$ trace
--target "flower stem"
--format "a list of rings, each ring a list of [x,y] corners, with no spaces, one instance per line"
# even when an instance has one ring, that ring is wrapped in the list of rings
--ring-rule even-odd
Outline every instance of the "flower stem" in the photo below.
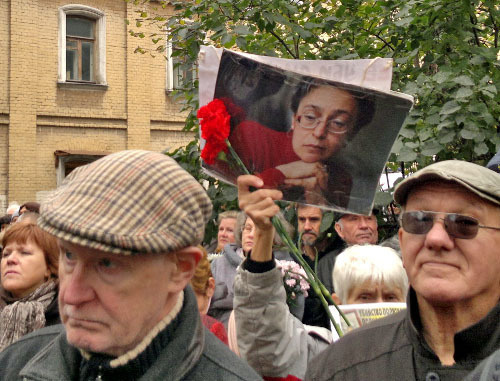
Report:
[[[312,270],[291,238],[288,233],[284,228],[280,220],[275,215],[272,219],[273,225],[285,244],[286,244],[290,251],[297,261],[303,268],[306,273],[309,282],[312,288],[320,300],[339,337],[344,336],[341,329],[331,314],[328,303],[334,305],[342,318],[349,327],[351,324],[347,318],[334,301],[325,286],[321,282],[317,276],[316,272]],[[239,167],[243,170],[245,174],[251,174],[241,160],[239,156],[233,148],[228,139],[225,140],[232,157],[234,158]],[[315,271],[316,267],[317,260],[315,263]]]

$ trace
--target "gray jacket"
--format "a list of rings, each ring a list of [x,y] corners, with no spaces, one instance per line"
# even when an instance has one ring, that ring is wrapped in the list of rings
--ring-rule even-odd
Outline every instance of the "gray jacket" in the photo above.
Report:
[[[211,271],[214,278],[216,287],[212,297],[210,306],[207,314],[215,318],[223,323],[227,330],[228,324],[229,317],[233,309],[233,303],[234,293],[233,286],[237,268],[242,263],[243,259],[238,253],[238,247],[234,244],[227,244],[224,248],[222,255],[214,259],[211,264]],[[277,259],[284,260],[292,260],[288,252],[282,251],[277,251],[273,253]]]
[[[176,326],[162,340],[157,339],[171,327],[166,327],[138,357],[137,362],[133,360],[121,367],[111,368],[107,365],[110,359],[103,356],[93,355],[90,360],[83,359],[79,350],[68,344],[63,325],[58,325],[44,328],[22,338],[5,349],[0,355],[0,380],[59,381],[85,379],[116,380],[234,380],[258,380],[262,379],[250,368],[239,359],[219,340],[204,328],[200,320],[194,295],[190,290],[186,288],[184,304],[175,321]],[[89,366],[94,357],[101,357],[102,365],[96,366],[96,362]],[[82,375],[83,369],[89,369],[88,374]],[[141,373],[133,373],[142,367]]]
[[[272,377],[284,377],[291,375],[303,379],[308,361],[314,356],[326,348],[331,341],[331,332],[325,328],[306,326],[291,314],[286,303],[286,295],[280,270],[276,267],[269,271],[261,273],[252,273],[239,267],[234,284],[234,306],[238,346],[241,357],[263,376]]]

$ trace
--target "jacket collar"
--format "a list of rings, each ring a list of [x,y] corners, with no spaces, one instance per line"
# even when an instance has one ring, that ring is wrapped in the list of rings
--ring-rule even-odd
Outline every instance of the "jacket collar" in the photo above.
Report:
[[[144,351],[145,355],[150,356],[154,354],[154,358],[148,358],[149,367],[137,378],[178,380],[185,376],[198,361],[203,351],[205,337],[203,328],[196,305],[196,299],[191,289],[187,287],[184,291],[184,304],[175,322],[176,327],[167,335],[170,325],[161,331],[158,335]],[[84,361],[79,350],[69,344],[66,339],[66,334],[64,329],[60,335],[44,348],[26,364],[20,373],[20,377],[25,377],[31,380],[72,380],[79,379],[80,367]],[[112,375],[113,370],[122,375],[127,373],[128,369],[124,369],[131,364],[109,370]],[[136,360],[140,361],[145,360],[141,357]]]
[[[500,303],[498,303],[486,316],[475,324],[463,330],[456,333],[454,338],[455,344],[455,359],[456,363],[482,360],[500,346]],[[423,329],[418,307],[418,303],[415,291],[410,287],[407,299],[407,307],[409,312],[406,316],[407,324],[407,330],[413,343],[419,342],[416,349],[421,355],[439,360],[436,355],[426,342],[423,336]]]

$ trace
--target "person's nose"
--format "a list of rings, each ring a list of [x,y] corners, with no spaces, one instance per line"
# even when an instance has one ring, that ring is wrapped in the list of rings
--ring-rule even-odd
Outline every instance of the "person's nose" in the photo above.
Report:
[[[8,256],[6,261],[7,265],[15,265],[19,263],[19,254],[16,249],[15,251],[14,249]]]
[[[62,272],[60,275],[61,280],[60,291],[63,302],[68,305],[73,305],[77,306],[92,300],[94,296],[94,292],[90,282],[88,273],[82,263],[77,263],[70,273]]]
[[[359,221],[359,228],[364,229],[368,229],[369,227],[368,219],[364,218],[366,217],[361,217]]]
[[[311,222],[307,219],[306,220],[304,224],[304,231],[310,231],[312,228]]]
[[[326,120],[322,121],[320,121],[313,131],[313,136],[314,136],[318,139],[322,139],[326,137],[327,133],[327,127],[328,121]]]
[[[435,219],[433,226],[430,231],[426,234],[425,239],[425,245],[428,249],[436,251],[445,250],[450,250],[454,247],[455,243],[454,239],[449,235],[445,228],[444,223],[441,219]]]

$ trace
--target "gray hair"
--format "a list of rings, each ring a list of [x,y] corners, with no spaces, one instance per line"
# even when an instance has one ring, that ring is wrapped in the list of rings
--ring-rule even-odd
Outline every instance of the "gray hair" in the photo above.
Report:
[[[344,305],[346,303],[350,291],[355,287],[362,284],[367,281],[372,281],[377,283],[382,282],[389,286],[394,286],[400,288],[404,296],[408,288],[408,280],[407,275],[403,267],[402,261],[398,254],[393,248],[367,244],[365,245],[354,245],[347,248],[337,256],[333,272],[333,282],[335,291]]]

